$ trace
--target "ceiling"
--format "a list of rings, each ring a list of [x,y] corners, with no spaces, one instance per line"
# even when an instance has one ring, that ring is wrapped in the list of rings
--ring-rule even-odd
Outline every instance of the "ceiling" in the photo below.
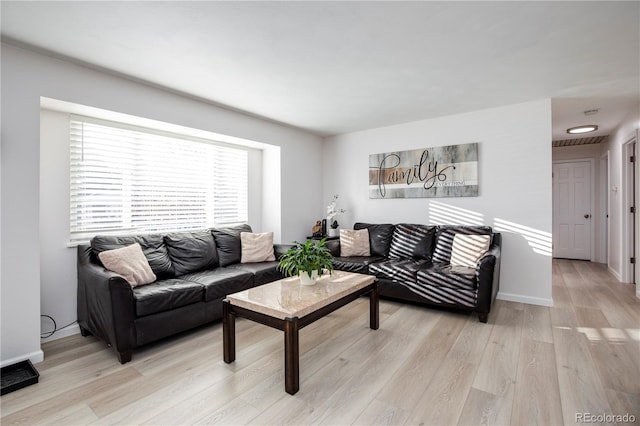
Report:
[[[640,99],[640,2],[241,2],[53,2],[1,1],[1,32],[3,41],[35,49],[250,114],[326,136],[547,98],[552,98],[553,139],[574,139],[565,129],[582,124],[599,124],[599,131],[585,136],[606,136]],[[584,117],[583,110],[600,109],[595,116]]]

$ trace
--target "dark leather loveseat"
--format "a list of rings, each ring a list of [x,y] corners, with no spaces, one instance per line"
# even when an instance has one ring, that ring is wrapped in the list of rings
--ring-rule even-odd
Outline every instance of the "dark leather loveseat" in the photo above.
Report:
[[[378,224],[356,223],[353,230],[368,229],[369,234],[370,256],[359,256],[341,257],[340,241],[336,240],[328,241],[327,245],[335,256],[334,267],[340,270],[376,275],[380,284],[380,296],[400,300],[447,307],[477,312],[480,321],[486,323],[491,307],[499,288],[501,240],[501,234],[493,232],[492,228],[484,226],[431,226],[411,224]],[[474,266],[451,266],[451,262],[453,242],[456,234],[469,235],[489,235],[489,249],[477,262]]]
[[[282,278],[282,274],[276,270],[277,261],[254,263],[241,263],[241,232],[252,232],[248,224],[236,227],[221,228],[192,232],[131,236],[98,236],[93,238],[89,245],[79,245],[78,250],[78,290],[77,305],[78,321],[82,335],[93,334],[114,347],[121,363],[130,362],[133,349],[168,336],[222,318],[222,301],[226,295]],[[128,246],[138,242],[157,279],[154,283],[133,287],[121,276],[104,268],[97,253]],[[274,245],[275,259],[290,246]]]

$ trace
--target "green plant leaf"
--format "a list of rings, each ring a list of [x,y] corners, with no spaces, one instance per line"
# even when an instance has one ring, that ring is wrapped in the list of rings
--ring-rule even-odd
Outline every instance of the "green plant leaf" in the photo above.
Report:
[[[316,243],[312,240],[307,240],[304,244],[294,240],[294,246],[285,253],[280,256],[277,269],[281,271],[286,276],[295,276],[301,271],[306,271],[310,276],[314,270],[318,271],[318,275],[322,275],[325,269],[330,272],[333,271],[333,257],[330,251],[325,244],[327,240],[323,239]]]

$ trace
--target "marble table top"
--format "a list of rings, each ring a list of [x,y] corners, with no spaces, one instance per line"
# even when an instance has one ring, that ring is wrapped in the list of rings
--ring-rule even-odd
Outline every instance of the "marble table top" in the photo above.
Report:
[[[330,275],[324,274],[315,285],[302,285],[299,278],[295,277],[287,278],[229,295],[225,298],[233,305],[281,319],[296,317],[300,318],[321,308],[349,294],[361,289],[374,282],[375,277],[367,275],[341,271],[335,271]]]

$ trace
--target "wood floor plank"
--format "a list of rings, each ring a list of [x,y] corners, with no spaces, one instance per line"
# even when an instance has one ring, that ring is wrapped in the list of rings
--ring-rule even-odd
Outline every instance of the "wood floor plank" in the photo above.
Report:
[[[408,418],[408,413],[402,409],[385,404],[374,398],[353,423],[355,425],[360,425],[364,426],[373,425],[400,425],[405,423]]]
[[[457,424],[462,426],[473,425],[511,425],[510,421],[512,402],[510,399],[492,394],[472,387],[469,393]],[[528,422],[524,424],[532,424]]]
[[[573,304],[567,288],[563,285],[555,285],[555,283],[552,287],[552,291],[554,307],[564,308],[569,307]]]
[[[627,414],[636,418],[635,423],[640,422],[640,394],[630,394],[609,389],[605,389],[609,401],[612,409],[611,414],[623,415]]]
[[[117,384],[129,382],[137,377],[142,376],[134,368],[128,367],[103,376],[93,381],[85,383],[75,388],[66,390],[58,393],[52,392],[52,396],[46,400],[41,400],[34,406],[30,406],[6,415],[3,409],[2,424],[24,424],[33,425],[53,421],[52,416],[70,406],[75,406],[79,401],[85,401],[86,395],[100,395]],[[81,404],[86,406],[86,403]]]
[[[595,298],[589,289],[576,287],[572,288],[566,288],[572,301],[572,306],[577,307],[586,307],[593,306],[595,302]]]
[[[390,379],[391,383],[382,388],[375,397],[384,403],[409,411],[413,409],[429,384],[431,380],[444,361],[451,347],[455,342],[466,321],[465,317],[449,313],[442,313],[438,321],[431,331],[422,339],[418,349],[413,351],[407,359],[402,363],[396,374]]]
[[[478,322],[474,317],[468,317],[467,321],[444,361],[411,413],[410,418],[410,424],[453,424],[457,423],[465,403],[466,398],[476,374],[478,366],[489,340],[492,330],[490,325]]]
[[[610,413],[610,407],[608,402],[589,349],[588,340],[584,333],[578,330],[579,323],[573,311],[557,309],[552,312],[552,323],[556,317],[553,330],[559,388],[560,390],[563,415],[565,423],[575,423],[575,413]]]
[[[98,420],[93,410],[85,404],[75,404],[56,411],[49,417],[37,423],[41,425],[58,425],[63,426],[89,424]]]
[[[1,408],[3,417],[16,411],[25,409],[29,407],[43,402],[58,395],[61,389],[70,390],[89,384],[99,378],[118,372],[126,367],[121,366],[109,348],[102,351],[92,353],[74,361],[55,366],[49,369],[44,368],[40,369],[39,385],[26,387],[18,392],[14,392],[3,396],[0,400]]]
[[[380,330],[369,330],[369,300],[363,297],[300,330],[300,391],[292,396],[284,391],[283,332],[240,318],[236,323],[237,357],[232,365],[222,362],[222,329],[220,321],[137,349],[131,362],[120,365],[112,348],[93,337],[70,336],[43,344],[45,361],[36,365],[40,373],[39,383],[0,397],[0,421],[3,425],[20,424],[313,424],[575,424],[575,413],[633,415],[640,420],[640,302],[635,296],[635,286],[617,282],[603,264],[553,259],[553,308],[497,300],[488,324],[477,322],[477,316],[386,300],[380,301]]]
[[[350,347],[343,355],[357,365],[361,366],[361,373],[354,375],[329,398],[317,407],[315,412],[323,414],[319,416],[321,424],[341,424],[354,422],[362,412],[365,405],[371,400],[370,389],[379,389],[385,386],[400,367],[400,361],[415,351],[420,349],[420,345],[424,338],[435,326],[438,316],[434,315],[427,321],[417,324],[411,322],[412,310],[408,309],[394,313],[387,321],[386,327],[369,334]],[[395,331],[403,327],[402,333]]]
[[[523,337],[525,336],[530,339],[553,344],[553,336],[551,324],[551,319],[548,307],[532,305],[525,305],[524,314]]]
[[[554,347],[553,343],[547,343],[532,339],[528,336],[523,336],[520,352],[517,377],[520,385],[516,387],[511,418],[511,424],[534,424],[549,425],[562,424],[563,418],[560,393],[557,375]]]
[[[495,395],[513,399],[522,331],[524,318],[524,310],[512,309],[507,303],[499,305],[489,342],[481,360],[479,368],[472,387]]]

